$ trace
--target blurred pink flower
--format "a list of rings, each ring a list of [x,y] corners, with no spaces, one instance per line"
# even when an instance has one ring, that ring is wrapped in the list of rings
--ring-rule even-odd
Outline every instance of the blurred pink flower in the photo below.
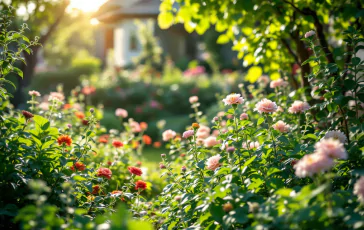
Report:
[[[34,96],[39,97],[42,95],[37,91],[31,90],[33,91],[29,91],[28,93],[30,96]]]
[[[205,67],[201,66],[197,66],[192,68],[191,68],[185,71],[184,71],[183,75],[187,77],[192,77],[200,75],[205,74]]]
[[[246,143],[244,143],[242,144],[242,148],[247,149],[251,149],[258,148],[260,146],[259,142],[255,141],[256,142],[252,141],[248,141],[248,145],[249,145],[248,147]]]
[[[260,113],[272,113],[276,111],[277,110],[277,106],[275,102],[272,102],[272,101],[265,98],[266,99],[263,99],[259,102],[256,105],[254,110],[258,111]]]
[[[269,78],[267,75],[263,75],[258,78],[258,82],[259,82],[265,85],[269,83],[270,79]]]
[[[330,138],[338,140],[342,143],[345,143],[347,140],[347,138],[343,132],[336,130],[331,130],[333,131],[329,131],[325,134],[324,139],[330,139]]]
[[[150,107],[153,108],[159,108],[160,106],[159,102],[154,100],[151,100],[150,103]]]
[[[309,109],[310,109],[310,105],[306,102],[300,101],[294,101],[294,102],[288,110],[289,113],[295,113],[293,114],[299,113],[303,113]]]
[[[215,171],[213,170],[215,170],[222,165],[219,162],[221,158],[221,157],[218,153],[218,155],[213,156],[209,158],[208,158],[206,163],[207,165],[207,169]]]
[[[288,82],[287,82],[280,78],[280,79],[275,80],[270,82],[270,88],[285,87],[288,85]]]
[[[358,196],[358,200],[363,203],[364,203],[364,176],[361,176],[360,179],[358,179],[354,186],[353,193],[354,194]]]
[[[174,130],[169,129],[169,130],[164,131],[162,135],[163,139],[163,141],[168,141],[176,136],[176,132],[172,131]]]
[[[55,92],[51,92],[49,97],[55,98],[62,102],[63,102],[65,98],[63,93]]]
[[[235,93],[228,95],[225,99],[221,100],[226,104],[224,105],[233,105],[242,104],[244,101],[243,96],[242,98],[240,94],[235,94]]]
[[[288,125],[284,122],[280,120],[280,122],[279,120],[276,124],[275,123],[272,127],[276,130],[282,133],[285,133],[289,131],[290,126]]]
[[[124,109],[120,108],[118,108],[115,110],[115,114],[117,117],[121,117],[126,118],[128,116],[128,112]]]
[[[317,154],[325,155],[326,156],[335,159],[347,159],[347,153],[342,143],[338,140],[331,138],[327,139],[323,139],[319,141],[319,142],[315,144],[315,147]]]
[[[240,116],[240,120],[248,120],[248,118],[249,118],[247,113],[242,113]]]
[[[133,132],[137,133],[142,131],[142,130],[139,123],[135,121],[131,121],[130,124],[130,125],[132,132]]]
[[[211,131],[209,127],[202,125],[199,126],[201,127],[197,130],[196,135],[198,138],[203,139],[208,138],[206,137],[210,136],[210,131]]]
[[[199,98],[196,96],[192,96],[189,98],[189,102],[192,104],[197,103]]]
[[[315,35],[316,33],[316,32],[312,30],[307,32],[306,32],[304,36],[306,37],[304,38],[308,38]]]
[[[184,132],[182,136],[182,137],[187,139],[188,138],[194,135],[194,130],[188,130]]]
[[[334,166],[334,162],[332,158],[326,156],[326,155],[314,153],[315,154],[310,154],[306,155],[293,166],[294,167],[296,176],[303,178],[308,176],[311,177],[315,174],[326,171],[333,167]]]
[[[217,138],[213,136],[211,136],[207,138],[204,140],[204,146],[208,148],[211,147],[215,146],[215,145],[219,144],[219,141],[215,139]]]

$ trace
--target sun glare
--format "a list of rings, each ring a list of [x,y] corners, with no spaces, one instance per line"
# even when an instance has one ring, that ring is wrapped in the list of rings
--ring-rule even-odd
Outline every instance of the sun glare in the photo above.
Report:
[[[81,10],[85,12],[93,12],[97,11],[100,6],[108,0],[71,0],[70,2],[70,6],[68,6],[72,9],[77,9]]]

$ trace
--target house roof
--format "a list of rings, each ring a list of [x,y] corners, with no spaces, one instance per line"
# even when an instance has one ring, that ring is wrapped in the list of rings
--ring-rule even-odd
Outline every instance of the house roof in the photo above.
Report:
[[[159,14],[159,10],[160,0],[110,0],[103,5],[99,9],[93,16],[100,21],[106,23],[110,23],[126,18],[154,18]]]

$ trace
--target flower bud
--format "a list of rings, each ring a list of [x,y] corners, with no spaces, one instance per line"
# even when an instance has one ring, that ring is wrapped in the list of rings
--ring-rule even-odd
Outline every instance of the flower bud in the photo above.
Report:
[[[166,157],[166,154],[161,154],[161,157],[164,158]]]
[[[175,199],[176,201],[180,201],[182,197],[178,195],[174,197],[176,198]]]
[[[229,212],[232,210],[233,210],[233,205],[231,203],[227,203],[223,205],[223,208],[224,212],[228,213]]]
[[[89,112],[92,113],[94,113],[94,108],[90,108]]]
[[[181,168],[182,172],[186,172],[187,169],[186,166],[182,166]]]
[[[227,150],[228,153],[233,153],[235,150],[235,148],[233,147],[228,147]]]
[[[161,162],[159,166],[160,168],[161,169],[165,169],[167,167],[163,164]]]
[[[196,129],[200,128],[200,125],[197,123],[193,123],[192,126],[195,130]]]
[[[214,122],[217,122],[219,119],[216,115],[213,119]]]

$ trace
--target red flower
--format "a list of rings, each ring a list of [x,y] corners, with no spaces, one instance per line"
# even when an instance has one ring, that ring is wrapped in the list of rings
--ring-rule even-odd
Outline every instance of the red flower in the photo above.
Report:
[[[150,136],[146,135],[143,135],[142,139],[143,137],[143,142],[147,145],[148,145],[152,144],[152,140]]]
[[[141,180],[139,180],[136,182],[135,189],[138,190],[140,189],[145,190],[147,187],[147,183]]]
[[[22,113],[27,120],[34,117],[34,115],[30,112],[23,110]]]
[[[139,168],[133,166],[129,166],[128,169],[130,173],[135,175],[140,176],[142,175],[142,170]]]
[[[70,146],[72,144],[72,140],[71,137],[70,137],[67,135],[62,135],[60,136],[59,136],[57,140],[59,145],[67,144],[65,145]]]
[[[73,165],[70,167],[70,170],[75,171],[75,169]]]
[[[84,119],[83,121],[82,119],[82,124],[86,126],[87,125],[89,124],[89,121]]]
[[[75,166],[77,169],[77,170],[82,171],[86,169],[86,167],[83,163],[79,162],[77,162],[76,161]]]
[[[148,128],[148,124],[145,122],[140,122],[140,126],[142,130],[146,130]]]
[[[161,147],[161,143],[159,142],[154,142],[153,146],[156,148],[160,148]]]
[[[100,177],[104,177],[108,179],[111,179],[112,173],[112,171],[110,169],[106,168],[99,168],[97,171],[97,176]]]
[[[108,141],[106,138],[102,137],[100,137],[99,140],[100,143],[107,143]]]
[[[123,147],[123,143],[121,141],[115,140],[112,142],[112,145],[116,148],[118,148]]]
[[[110,166],[113,164],[111,163],[113,162],[109,161],[106,163]]]
[[[75,116],[80,119],[84,119],[85,117],[84,113],[82,112],[75,112]]]
[[[98,194],[100,191],[100,186],[98,185],[96,185],[92,187],[93,191],[92,189],[92,194]]]

